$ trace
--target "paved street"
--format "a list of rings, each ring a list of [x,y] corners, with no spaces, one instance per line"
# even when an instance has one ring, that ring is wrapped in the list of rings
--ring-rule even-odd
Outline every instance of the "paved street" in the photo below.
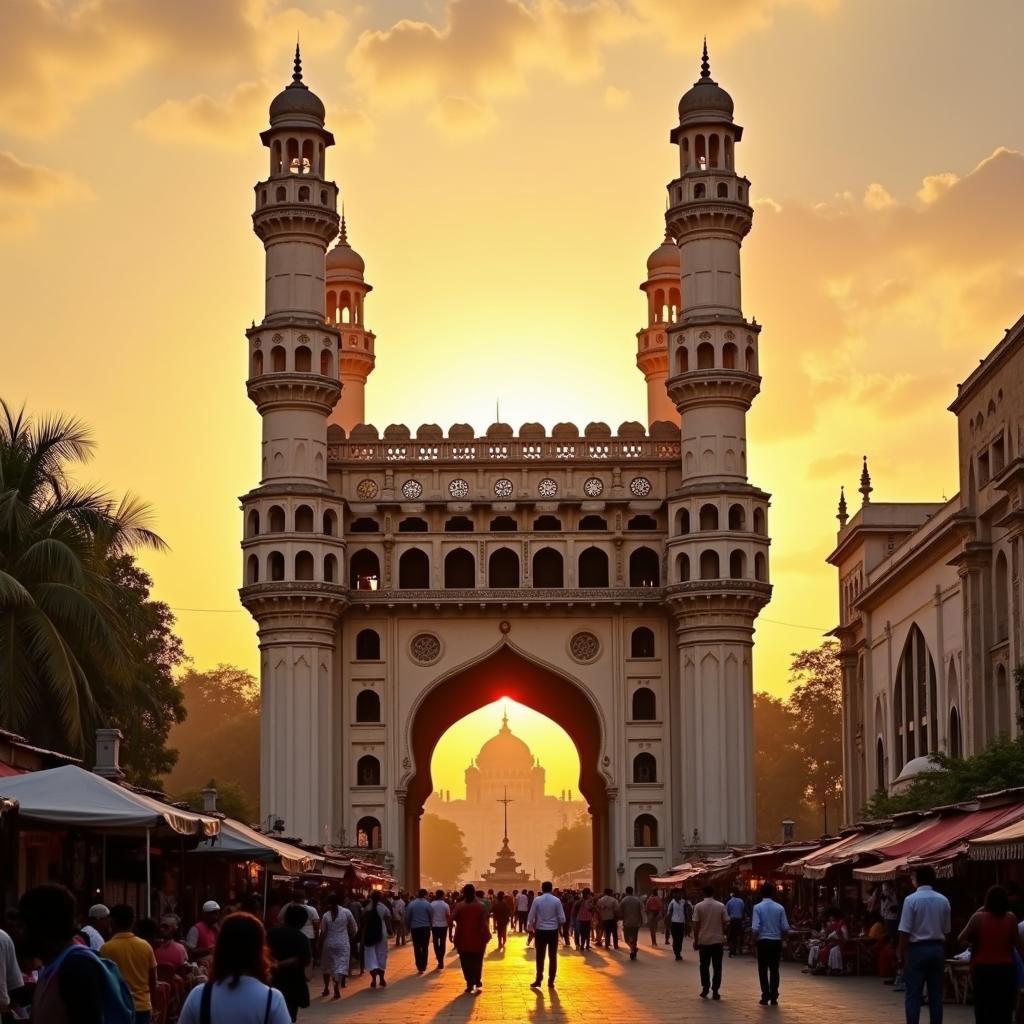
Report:
[[[819,978],[802,974],[798,964],[784,964],[779,1008],[760,1007],[755,963],[751,956],[725,961],[722,1000],[718,1003],[700,1000],[696,953],[685,948],[683,963],[675,963],[669,950],[641,945],[639,960],[630,963],[627,953],[596,949],[585,955],[571,951],[560,957],[556,991],[529,989],[534,973],[534,952],[525,948],[525,938],[513,935],[504,953],[491,950],[484,963],[484,992],[478,996],[466,995],[457,957],[449,954],[444,972],[431,970],[421,978],[413,970],[411,944],[390,952],[387,989],[369,990],[367,977],[352,977],[340,1003],[320,1000],[319,979],[311,985],[312,1007],[300,1012],[299,1021],[368,1024],[441,1020],[487,1022],[600,1021],[604,1024],[675,1024],[706,1021],[733,1024],[770,1021],[810,1024],[848,1019],[856,1024],[897,1024],[903,1020],[902,996],[875,978]],[[945,1006],[948,1024],[966,1024],[974,1018],[969,1008]]]

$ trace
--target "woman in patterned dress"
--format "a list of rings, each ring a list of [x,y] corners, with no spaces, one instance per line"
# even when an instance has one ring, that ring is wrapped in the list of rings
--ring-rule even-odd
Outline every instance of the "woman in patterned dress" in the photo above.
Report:
[[[333,977],[334,999],[340,999],[340,988],[344,988],[349,971],[352,938],[357,934],[357,926],[354,916],[347,908],[341,906],[338,895],[332,892],[327,897],[327,909],[320,921],[321,961],[324,983],[323,998],[329,994],[330,982]]]

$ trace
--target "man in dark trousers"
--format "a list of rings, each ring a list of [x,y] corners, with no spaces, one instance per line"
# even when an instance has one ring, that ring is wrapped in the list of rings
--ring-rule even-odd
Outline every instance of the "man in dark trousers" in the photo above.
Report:
[[[785,910],[774,898],[776,891],[774,884],[766,882],[761,889],[762,900],[754,906],[752,917],[752,935],[756,945],[758,970],[761,992],[760,1005],[778,1005],[780,978],[780,964],[783,941],[789,930],[789,924]]]
[[[565,924],[566,918],[561,900],[553,894],[551,881],[545,881],[542,885],[542,893],[534,899],[528,914],[527,929],[536,936],[536,979],[531,985],[532,989],[540,987],[543,979],[545,955],[548,959],[548,988],[554,988],[557,971],[557,961],[560,929]]]
[[[427,970],[431,940],[431,905],[427,898],[427,890],[421,888],[414,899],[409,902],[405,909],[405,922],[411,936],[417,973],[422,974]]]

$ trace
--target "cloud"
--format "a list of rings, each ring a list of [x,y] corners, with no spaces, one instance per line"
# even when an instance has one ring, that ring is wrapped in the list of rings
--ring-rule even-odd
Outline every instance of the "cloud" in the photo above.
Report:
[[[609,109],[618,110],[625,108],[628,104],[630,100],[630,91],[609,84],[604,91],[604,100],[605,104]]]
[[[71,174],[23,162],[10,152],[0,151],[0,231],[6,234],[24,231],[33,225],[35,213],[41,209],[87,195],[89,191],[82,182]]]
[[[239,85],[225,96],[215,97],[201,94],[186,100],[168,100],[141,118],[136,124],[142,131],[161,142],[198,144],[230,148],[253,143],[254,127],[264,120],[272,91],[265,83],[247,82]]]

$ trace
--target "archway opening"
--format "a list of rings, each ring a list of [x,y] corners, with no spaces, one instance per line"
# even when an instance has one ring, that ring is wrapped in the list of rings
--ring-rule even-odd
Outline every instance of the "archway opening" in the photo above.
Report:
[[[493,721],[487,728],[478,728],[478,742],[461,739],[462,772],[477,762],[477,753],[502,725],[499,708],[520,706],[551,723],[575,749],[577,760],[571,764],[578,778],[574,785],[568,785],[562,764],[558,784],[547,785],[544,794],[564,803],[569,825],[583,810],[590,819],[590,881],[599,886],[611,884],[609,803],[605,779],[599,767],[603,733],[602,719],[592,700],[574,680],[526,658],[507,645],[479,661],[439,681],[421,698],[410,723],[410,746],[414,768],[405,781],[405,816],[403,854],[404,882],[409,889],[421,885],[422,817],[436,807],[438,791],[459,790],[435,781],[433,759],[443,736],[454,726],[484,709]],[[534,879],[552,878],[546,856],[534,865],[520,855],[515,843],[538,845],[523,830],[521,842],[513,833],[512,825],[517,809],[510,803],[510,844],[522,869]],[[492,829],[483,848],[492,847],[486,863],[481,864],[477,853],[468,868],[474,882],[484,880],[478,872],[489,867],[502,845],[502,834]],[[474,795],[481,796],[485,788],[480,775],[471,773],[464,783],[468,798],[472,778]],[[525,777],[515,785],[537,785],[536,763],[525,768]],[[502,803],[487,789],[486,802],[497,810],[495,821],[501,820]],[[558,828],[549,828],[542,838],[544,850],[555,840]],[[494,773],[488,773],[487,783],[492,789],[499,783]],[[423,884],[433,881],[422,874]]]

